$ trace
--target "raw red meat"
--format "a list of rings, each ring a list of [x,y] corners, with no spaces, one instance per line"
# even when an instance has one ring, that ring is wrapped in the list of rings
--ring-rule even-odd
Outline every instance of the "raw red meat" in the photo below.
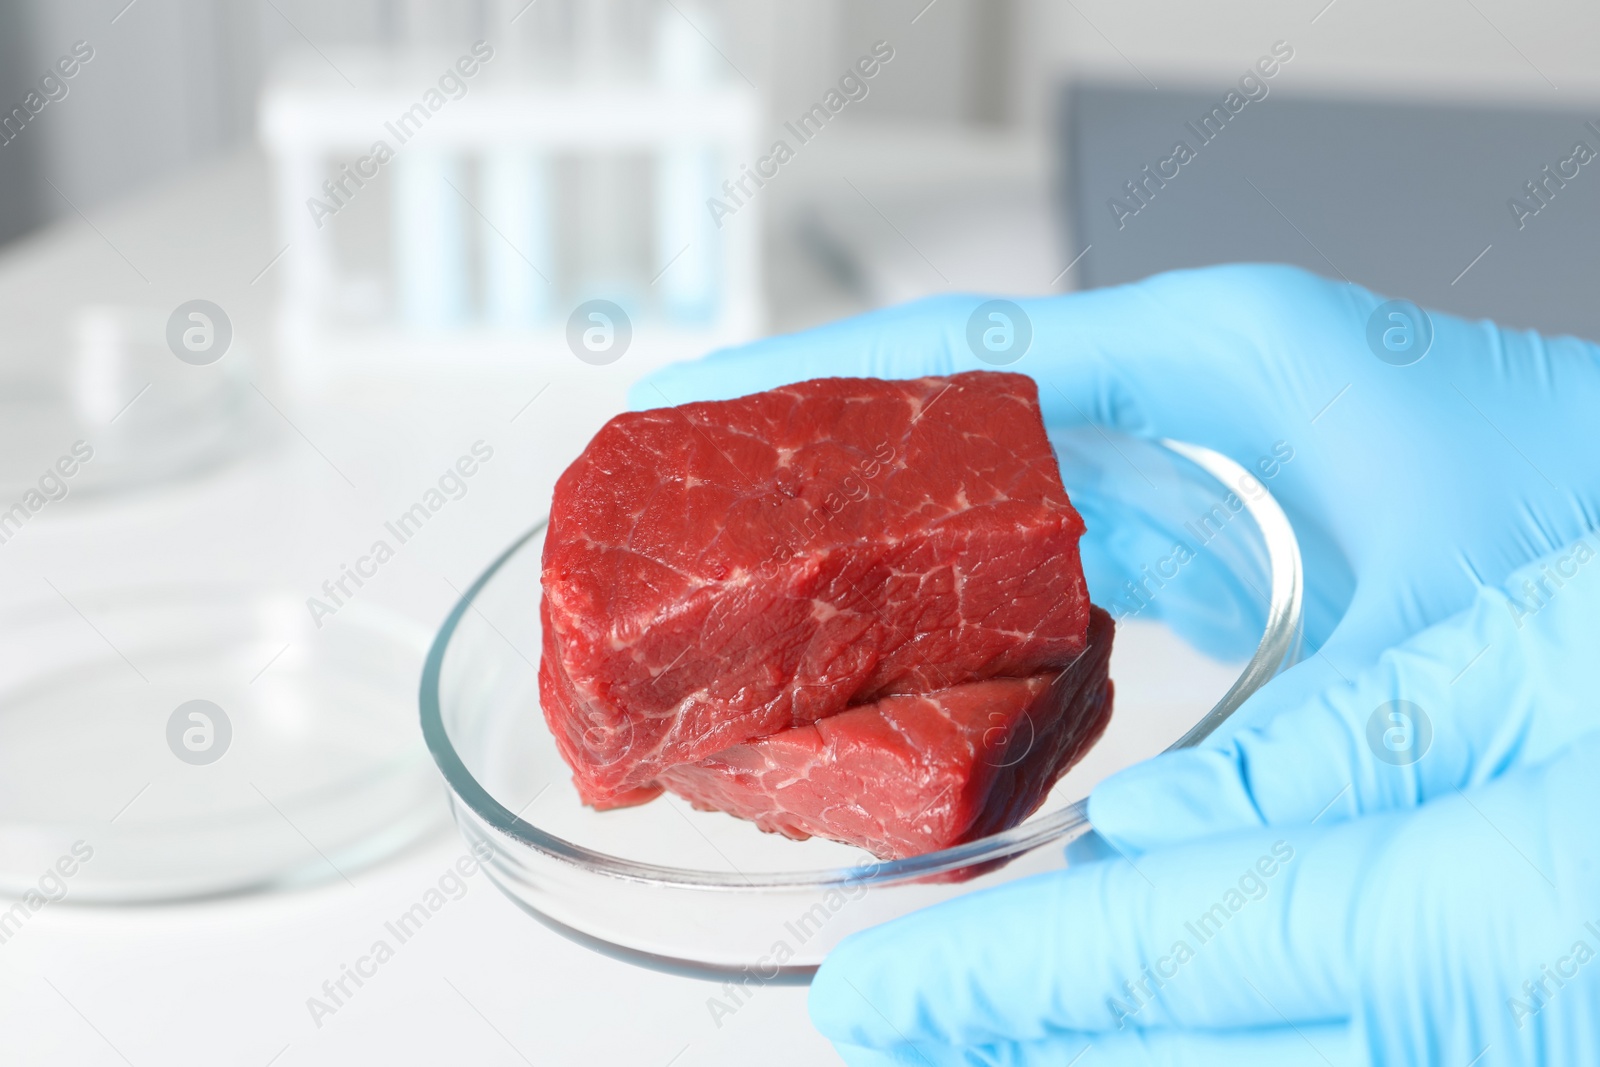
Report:
[[[1099,739],[1111,716],[1112,686],[1107,671],[1113,636],[1113,620],[1100,608],[1092,608],[1088,647],[1068,670],[1021,679],[991,679],[919,696],[894,696],[724,751],[702,761],[665,770],[659,781],[703,810],[721,810],[755,822],[763,829],[800,839],[815,835],[859,845],[882,859],[902,858],[954,845],[1014,826],[1035,811],[1055,782]]]
[[[605,426],[556,484],[543,562],[541,703],[582,798],[599,808],[639,802],[659,792],[653,781],[667,768],[891,694],[924,693],[990,677],[1024,677],[1069,661],[1083,648],[1089,607],[1076,546],[1083,527],[1062,486],[1030,378],[1009,373],[975,372],[914,380],[821,379],[732,400],[620,415]]]

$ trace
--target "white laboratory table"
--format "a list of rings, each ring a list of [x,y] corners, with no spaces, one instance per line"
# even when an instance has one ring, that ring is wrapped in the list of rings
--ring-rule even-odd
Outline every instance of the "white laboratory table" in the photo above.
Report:
[[[714,1020],[706,1003],[715,986],[639,970],[568,943],[519,911],[479,874],[334,1014],[315,1018],[307,1002],[384,934],[384,924],[418,900],[465,850],[451,827],[399,857],[313,889],[180,905],[114,908],[52,904],[0,947],[0,1063],[216,1065],[512,1063],[559,1064],[820,1064],[836,1061],[806,1021],[803,989],[765,988],[733,1017]],[[492,441],[497,452],[460,501],[454,501],[361,592],[372,602],[434,625],[482,565],[534,517],[560,464],[618,404],[617,390],[585,389],[570,379],[557,382],[512,425],[508,418],[535,389],[456,390],[440,416],[441,393],[409,408],[391,396],[380,413],[351,406],[294,409],[295,423],[358,487],[352,490],[297,433],[279,430],[269,451],[175,488],[61,506],[38,517],[0,551],[0,580],[9,596],[44,591],[43,578],[69,591],[111,582],[261,575],[311,593],[475,439]]]
[[[465,850],[452,827],[396,858],[307,890],[163,906],[105,907],[53,903],[0,946],[0,1063],[194,1067],[336,1064],[561,1064],[698,1067],[715,1064],[817,1065],[839,1061],[806,1021],[804,989],[764,988],[733,1016],[714,1019],[706,1003],[716,987],[620,964],[566,941],[521,913],[480,874],[333,1013],[315,1019],[307,1003],[382,936],[383,924],[418,900]],[[261,399],[252,411],[266,443],[246,457],[178,483],[51,504],[0,549],[0,602],[48,595],[45,578],[65,592],[115,584],[256,577],[311,594],[479,438],[493,444],[495,460],[361,591],[370,602],[436,627],[462,587],[546,506],[554,477],[623,400],[628,360],[603,368],[531,353],[528,368],[490,380],[452,374],[426,384],[370,383],[315,403],[296,402],[267,374],[259,384],[282,414]],[[274,252],[264,215],[259,162],[246,158],[124,209],[66,222],[0,258],[0,322],[5,322],[4,364],[47,367],[66,353],[65,321],[84,301],[109,300],[166,307],[202,295],[229,308],[242,342],[263,345],[271,293],[250,280]]]

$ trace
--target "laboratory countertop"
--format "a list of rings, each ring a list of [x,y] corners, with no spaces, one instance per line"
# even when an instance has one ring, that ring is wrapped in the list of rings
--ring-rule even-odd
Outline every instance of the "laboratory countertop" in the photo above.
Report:
[[[834,1055],[806,1021],[803,989],[763,988],[731,1014],[710,1011],[717,987],[620,964],[561,939],[522,913],[479,873],[359,988],[349,984],[334,1014],[312,1009],[312,998],[330,1004],[323,982],[336,982],[386,934],[385,925],[424,896],[466,851],[452,827],[396,858],[304,890],[180,904],[120,908],[52,903],[0,946],[0,1063],[136,1064],[531,1063],[614,1064],[827,1064]],[[261,406],[264,447],[181,484],[53,503],[0,549],[0,585],[9,597],[44,597],[112,584],[253,578],[311,596],[476,441],[495,448],[462,497],[429,523],[360,592],[371,603],[434,626],[481,567],[537,515],[560,466],[621,403],[621,379],[590,376],[430,388],[423,397],[394,385],[319,404]],[[395,669],[420,672],[420,659]]]
[[[709,1011],[716,986],[639,970],[571,944],[522,913],[480,874],[358,988],[330,1015],[310,1007],[386,934],[384,925],[422,898],[466,851],[452,826],[396,859],[299,891],[173,905],[119,908],[52,903],[0,945],[0,1063],[253,1065],[494,1063],[666,1065],[833,1062],[833,1053],[806,1022],[803,989],[763,988],[731,1015]],[[464,494],[404,546],[360,592],[366,601],[434,627],[483,566],[546,507],[554,477],[605,419],[622,406],[627,366],[591,367],[570,359],[567,370],[474,381],[451,376],[432,383],[360,382],[317,401],[295,401],[263,376],[249,395],[254,449],[181,481],[54,501],[0,547],[0,599],[31,600],[116,585],[248,579],[313,596],[477,441],[495,450]],[[35,244],[37,276],[60,275],[73,256],[48,240]],[[63,239],[89,260],[108,252],[68,229]],[[35,297],[46,305],[62,296],[49,288]],[[395,669],[420,674],[420,658]],[[13,256],[11,277],[27,273]],[[8,301],[27,301],[13,284]]]

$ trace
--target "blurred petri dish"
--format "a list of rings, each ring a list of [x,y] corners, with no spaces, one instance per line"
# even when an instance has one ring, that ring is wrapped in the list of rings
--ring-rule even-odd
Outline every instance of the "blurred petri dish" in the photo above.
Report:
[[[0,876],[0,894],[26,895],[66,856],[74,871],[63,891],[74,902],[149,902],[298,886],[347,877],[447,824],[447,810],[414,723],[414,679],[426,645],[427,631],[413,623],[352,601],[319,628],[310,625],[303,597],[252,587],[205,586],[81,592],[5,610],[0,621]]]
[[[252,359],[247,343],[232,338],[230,325],[216,361],[194,365],[175,355],[166,335],[170,313],[158,308],[116,305],[89,305],[78,309],[70,325],[69,347],[64,357],[46,361],[50,374],[41,369],[31,377],[13,376],[0,382],[0,499],[8,505],[30,490],[50,491],[39,483],[64,456],[93,457],[78,465],[67,484],[73,496],[113,492],[191,477],[230,462],[266,440],[265,430],[253,413],[260,402],[250,391]]]
[[[1083,546],[1092,597],[1120,618],[1110,673],[1117,684],[1116,709],[1105,737],[1055,787],[1039,811],[1011,830],[944,850],[898,861],[878,861],[860,849],[824,840],[790,841],[722,813],[696,811],[670,794],[638,807],[598,813],[582,805],[539,710],[537,676],[542,523],[509,547],[466,592],[434,640],[423,674],[421,711],[424,734],[451,791],[454,818],[503,892],[535,919],[597,951],[647,967],[716,980],[805,983],[830,948],[848,934],[958,894],[1068,865],[1065,845],[1089,830],[1085,798],[1099,779],[1166,749],[1196,744],[1225,721],[1251,693],[1296,659],[1301,605],[1301,559],[1292,527],[1262,482],[1229,458],[1196,446],[1086,431],[1053,435],[1064,481],[1089,523]],[[1162,569],[1137,598],[1107,582],[1104,561],[1113,557]],[[1178,541],[1190,549],[1174,561]]]

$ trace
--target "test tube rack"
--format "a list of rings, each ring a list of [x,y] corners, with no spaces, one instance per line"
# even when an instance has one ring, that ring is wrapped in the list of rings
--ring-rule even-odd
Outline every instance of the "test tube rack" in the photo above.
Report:
[[[586,299],[614,299],[633,320],[632,364],[641,369],[757,336],[763,325],[760,197],[749,198],[731,218],[710,211],[724,178],[756,156],[760,101],[749,85],[728,81],[542,79],[480,63],[471,78],[456,51],[425,53],[367,49],[298,57],[279,68],[262,93],[258,126],[273,171],[278,257],[280,367],[289,384],[312,391],[345,376],[513,366],[573,359],[567,341],[567,315]],[[550,234],[560,227],[565,248],[587,248],[607,240],[588,229],[611,222],[610,210],[577,212],[560,201],[549,174],[560,161],[600,167],[624,160],[644,161],[652,174],[653,202],[628,217],[649,220],[636,276],[583,277],[557,253]],[[363,279],[352,275],[340,252],[353,236],[347,217],[363,212],[369,225],[354,240],[387,249],[387,265]],[[427,96],[451,70],[450,94]],[[385,198],[391,210],[374,212],[360,202]],[[424,121],[416,109],[444,100]],[[389,185],[377,198],[367,192],[372,183]]]

